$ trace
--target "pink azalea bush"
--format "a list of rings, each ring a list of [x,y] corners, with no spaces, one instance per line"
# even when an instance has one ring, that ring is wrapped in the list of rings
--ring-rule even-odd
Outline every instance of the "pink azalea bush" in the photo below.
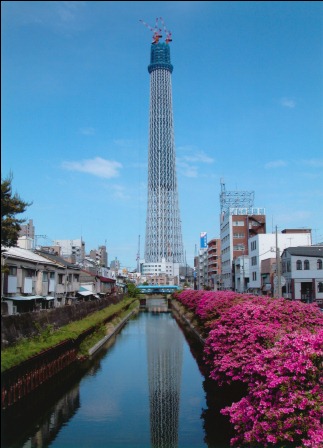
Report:
[[[230,420],[234,425],[237,435],[232,441],[232,444],[239,443],[245,444],[258,443],[266,444],[271,443],[275,444],[287,442],[293,442],[301,447],[319,448],[323,446],[323,429],[322,425],[323,405],[323,381],[322,374],[323,352],[323,329],[313,334],[308,331],[304,331],[287,334],[271,348],[263,351],[253,361],[253,376],[249,384],[249,392],[246,397],[224,409],[222,413],[230,416]]]
[[[248,395],[238,402],[222,411],[229,416],[237,432],[237,436],[231,443],[260,443],[264,446],[287,442],[300,443],[304,446],[317,447],[322,443],[322,423],[319,418],[323,414],[321,373],[322,375],[322,338],[323,316],[317,306],[266,297],[262,297],[223,291],[218,292],[189,290],[178,294],[177,299],[198,316],[208,331],[204,352],[206,362],[209,367],[210,377],[220,384],[241,381],[248,384]]]

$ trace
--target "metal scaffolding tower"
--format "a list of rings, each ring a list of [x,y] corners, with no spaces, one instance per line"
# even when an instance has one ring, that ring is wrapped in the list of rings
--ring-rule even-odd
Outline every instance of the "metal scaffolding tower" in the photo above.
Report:
[[[161,35],[156,26],[152,30],[158,37],[151,45],[150,63],[148,69],[150,76],[150,116],[148,162],[148,192],[146,226],[145,247],[145,262],[160,262],[164,257],[167,262],[184,264],[184,255],[178,195],[174,135],[171,74],[173,69],[170,59],[170,50],[168,42],[170,42],[170,32],[166,33],[166,42],[159,42]]]
[[[221,186],[220,201],[221,214],[226,212],[230,208],[252,208],[254,204],[254,191],[241,191],[237,190],[233,191],[226,191],[225,186],[224,180],[222,178],[220,181]]]

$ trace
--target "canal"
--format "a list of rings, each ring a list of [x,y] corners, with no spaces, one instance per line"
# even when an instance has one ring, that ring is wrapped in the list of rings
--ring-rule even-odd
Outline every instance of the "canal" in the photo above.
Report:
[[[129,320],[124,327],[96,356],[66,378],[60,378],[43,387],[37,396],[23,404],[9,415],[3,416],[1,446],[5,448],[32,448],[41,447],[64,448],[122,448],[228,448],[230,439],[233,435],[226,417],[221,416],[220,409],[232,401],[231,392],[218,387],[203,374],[202,346],[171,313],[140,312]]]

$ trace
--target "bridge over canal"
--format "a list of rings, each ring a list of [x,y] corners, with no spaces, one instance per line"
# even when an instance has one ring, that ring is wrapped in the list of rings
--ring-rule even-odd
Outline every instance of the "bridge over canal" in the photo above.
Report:
[[[142,294],[152,295],[153,294],[171,294],[180,290],[181,288],[176,285],[138,285],[137,288],[140,292]]]
[[[137,287],[139,290],[141,295],[140,302],[140,309],[145,310],[151,312],[170,312],[169,300],[170,302],[170,295],[174,292],[178,291],[180,288],[175,285],[140,285]]]

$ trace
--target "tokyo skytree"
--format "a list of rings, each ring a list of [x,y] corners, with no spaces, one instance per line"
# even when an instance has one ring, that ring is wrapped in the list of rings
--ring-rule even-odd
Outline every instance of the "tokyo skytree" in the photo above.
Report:
[[[158,27],[158,18],[154,29],[143,22],[149,28],[153,31],[153,40],[150,53],[150,62],[148,69],[150,76],[150,107],[149,130],[148,165],[148,191],[146,225],[145,246],[145,262],[151,262],[156,263],[162,261],[184,264],[184,255],[178,195],[176,168],[176,159],[174,137],[174,131],[171,76],[173,69],[170,58],[170,48],[171,34],[164,28],[166,35],[165,42],[160,42],[161,31]]]

